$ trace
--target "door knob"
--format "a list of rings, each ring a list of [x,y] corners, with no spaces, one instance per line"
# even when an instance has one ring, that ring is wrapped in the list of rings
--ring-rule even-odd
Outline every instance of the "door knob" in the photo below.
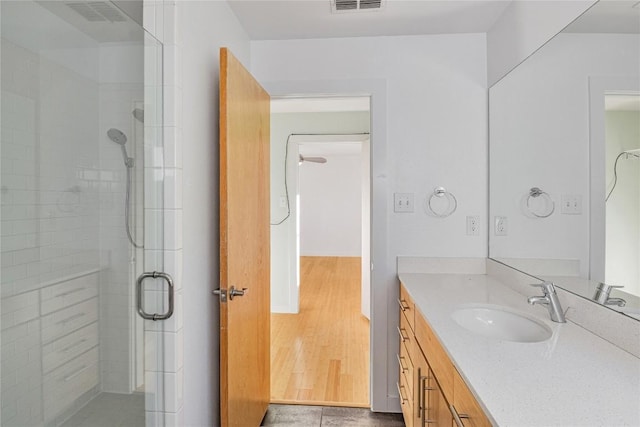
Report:
[[[231,286],[229,292],[229,299],[232,300],[233,300],[234,296],[244,296],[247,291],[248,293],[248,289],[247,288],[237,289],[233,286]]]

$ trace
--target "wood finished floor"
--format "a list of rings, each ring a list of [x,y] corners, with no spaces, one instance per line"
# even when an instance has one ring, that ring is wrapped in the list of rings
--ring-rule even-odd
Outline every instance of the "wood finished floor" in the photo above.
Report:
[[[300,313],[296,314],[271,314],[271,402],[276,403],[364,407],[369,407],[369,321],[361,313],[360,291],[361,281],[361,261],[359,257],[301,257]]]

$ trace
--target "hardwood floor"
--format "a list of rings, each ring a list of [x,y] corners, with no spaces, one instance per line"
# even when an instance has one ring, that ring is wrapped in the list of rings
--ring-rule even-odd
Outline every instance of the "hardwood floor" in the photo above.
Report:
[[[338,406],[369,407],[369,321],[360,312],[361,261],[359,257],[301,257],[300,313],[296,314],[271,314],[271,402]]]

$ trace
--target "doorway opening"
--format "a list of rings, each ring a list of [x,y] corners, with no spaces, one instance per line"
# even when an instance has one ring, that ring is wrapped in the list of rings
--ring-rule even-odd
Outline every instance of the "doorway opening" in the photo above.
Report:
[[[283,98],[272,100],[271,129],[271,271],[271,402],[276,403],[370,407],[370,204],[370,101],[368,97]]]

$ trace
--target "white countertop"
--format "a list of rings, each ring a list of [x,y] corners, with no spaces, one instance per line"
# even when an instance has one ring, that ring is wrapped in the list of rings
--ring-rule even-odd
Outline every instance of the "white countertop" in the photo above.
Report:
[[[640,426],[640,359],[571,322],[561,324],[550,321],[547,308],[528,305],[525,297],[487,275],[443,274],[403,274],[399,277],[416,305],[436,334],[456,367],[494,424],[501,426]],[[471,303],[494,304],[510,307],[533,315],[551,328],[554,334],[549,340],[537,343],[523,343],[495,340],[475,334],[461,327],[451,318],[451,314],[458,306]],[[531,296],[540,294],[540,289],[532,288]]]

